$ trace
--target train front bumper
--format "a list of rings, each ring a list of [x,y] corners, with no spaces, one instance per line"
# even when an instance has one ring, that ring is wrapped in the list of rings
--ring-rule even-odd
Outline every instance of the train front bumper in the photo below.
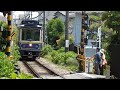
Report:
[[[20,53],[22,57],[29,57],[27,58],[38,57],[40,54],[40,50],[36,49],[38,50],[34,49],[36,50],[32,50],[20,49]]]

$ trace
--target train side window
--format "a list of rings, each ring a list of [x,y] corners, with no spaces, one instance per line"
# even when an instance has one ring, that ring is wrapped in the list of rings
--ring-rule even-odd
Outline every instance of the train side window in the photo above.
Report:
[[[35,30],[34,40],[37,41],[39,41],[40,37],[39,39],[40,35],[40,30]]]
[[[25,40],[26,36],[26,31],[24,30],[22,30],[22,40]]]

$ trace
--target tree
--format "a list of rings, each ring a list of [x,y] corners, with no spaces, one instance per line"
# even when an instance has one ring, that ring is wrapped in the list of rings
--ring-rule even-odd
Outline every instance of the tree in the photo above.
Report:
[[[119,50],[120,46],[120,11],[105,11],[102,16],[102,20],[106,23],[105,24],[108,28],[112,28],[113,31],[111,32],[113,32],[109,40],[109,46],[108,44],[107,49],[110,61],[112,60],[116,60],[117,59],[113,56],[112,56],[114,53],[117,54],[117,52],[111,52],[115,50],[113,49]]]
[[[105,24],[108,28],[112,28],[115,32],[116,30],[116,33],[120,33],[120,11],[108,11],[104,12],[102,16],[102,20],[106,21],[105,22]]]
[[[2,32],[0,31],[0,51],[5,51],[7,41],[6,40],[7,30],[8,26],[6,22],[0,21],[0,30],[1,28],[2,27],[3,27],[3,31]]]
[[[60,38],[61,39],[57,40],[57,44],[59,48],[66,46],[65,45],[65,35],[60,36]],[[71,35],[69,35],[69,44],[72,44],[74,40],[73,36]]]
[[[60,37],[64,32],[65,28],[64,24],[60,19],[56,18],[57,19],[53,19],[49,21],[47,25],[48,39],[48,44],[53,45],[55,45],[57,39],[58,40]]]

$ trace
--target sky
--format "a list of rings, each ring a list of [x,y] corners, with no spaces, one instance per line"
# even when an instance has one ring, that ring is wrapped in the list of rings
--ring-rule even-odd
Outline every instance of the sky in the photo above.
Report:
[[[13,18],[18,18],[18,17],[20,14],[24,14],[24,11],[13,11]],[[39,14],[37,12],[33,12],[33,15],[31,16],[35,17]],[[0,15],[3,16],[3,13],[0,12]]]
[[[13,11],[13,18],[19,18],[17,17],[21,14],[24,14],[24,11]],[[32,16],[35,17],[39,14],[37,12],[33,12]],[[3,16],[3,15],[0,11],[0,15]],[[66,12],[64,11],[60,11],[64,13]],[[99,11],[95,11],[93,12],[97,12]]]

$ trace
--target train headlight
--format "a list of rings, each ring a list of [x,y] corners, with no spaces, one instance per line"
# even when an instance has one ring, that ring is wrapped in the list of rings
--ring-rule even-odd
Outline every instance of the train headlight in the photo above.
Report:
[[[23,25],[19,25],[23,27],[25,26]]]
[[[37,25],[37,27],[42,27],[39,25]]]
[[[30,42],[29,46],[32,47],[32,44]]]

